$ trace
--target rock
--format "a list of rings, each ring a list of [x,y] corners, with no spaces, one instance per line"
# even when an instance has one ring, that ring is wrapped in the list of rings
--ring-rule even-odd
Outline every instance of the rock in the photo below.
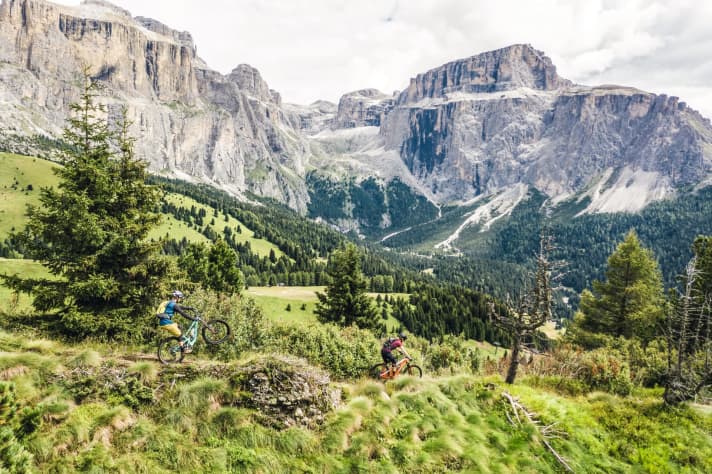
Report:
[[[269,89],[256,70],[241,64],[228,77],[211,70],[196,55],[196,48],[189,33],[176,31],[153,19],[131,16],[128,12],[103,1],[93,0],[76,7],[63,6],[40,0],[3,0],[0,10],[0,127],[0,141],[23,151],[43,153],[22,137],[46,136],[59,138],[69,112],[69,104],[78,100],[77,80],[85,63],[91,66],[91,73],[106,86],[100,101],[107,104],[111,116],[117,116],[121,106],[127,106],[132,135],[140,138],[136,143],[136,154],[148,161],[151,171],[209,183],[239,195],[247,191],[277,199],[300,211],[305,211],[308,195],[303,179],[306,145],[291,124],[298,120],[280,108],[279,94]]]
[[[308,106],[285,104],[255,68],[241,63],[227,76],[210,69],[198,56],[192,36],[149,18],[137,17],[103,0],[86,1],[78,7],[63,6],[42,0],[3,0],[0,9],[0,149],[56,157],[40,137],[60,138],[72,103],[80,98],[76,83],[83,64],[91,65],[91,74],[106,87],[99,101],[106,104],[112,119],[126,105],[136,141],[136,155],[148,161],[151,172],[211,184],[239,196],[249,192],[278,200],[305,214],[311,198],[306,182],[307,170],[317,170],[328,178],[353,177],[357,184],[372,176],[385,185],[397,180],[409,188],[410,196],[400,209],[376,208],[377,223],[370,228],[405,227],[413,224],[406,218],[393,220],[421,202],[419,207],[461,202],[481,194],[492,195],[517,185],[531,186],[555,198],[594,188],[633,186],[642,197],[628,208],[635,211],[654,199],[661,199],[684,186],[707,180],[712,173],[712,124],[676,98],[618,86],[584,87],[560,77],[549,57],[529,45],[519,44],[457,60],[417,75],[402,92],[390,95],[369,88],[343,95],[337,106],[322,100]],[[353,211],[330,217],[329,223],[342,230],[361,231],[361,224]]]
[[[388,113],[395,103],[395,97],[386,95],[375,89],[364,89],[347,94],[341,97],[338,106],[337,114],[334,122],[331,128],[352,128],[366,126],[374,126],[379,127],[384,116]]]

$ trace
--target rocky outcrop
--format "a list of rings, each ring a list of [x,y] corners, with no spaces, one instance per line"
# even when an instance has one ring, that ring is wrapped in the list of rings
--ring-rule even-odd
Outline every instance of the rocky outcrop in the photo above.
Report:
[[[328,374],[301,359],[285,356],[264,356],[259,360],[247,361],[237,364],[199,361],[188,365],[162,366],[157,376],[144,377],[140,371],[132,370],[132,361],[120,359],[107,364],[99,362],[93,365],[77,364],[72,368],[60,371],[52,376],[52,383],[64,387],[80,401],[104,400],[110,396],[135,408],[142,404],[154,404],[160,402],[169,387],[181,387],[207,378],[225,381],[226,385],[221,397],[212,397],[209,409],[216,410],[222,406],[236,406],[254,409],[259,413],[258,420],[265,425],[281,428],[293,426],[315,427],[323,423],[326,417],[340,405],[341,390],[332,385]]]
[[[332,127],[340,129],[347,128],[352,128],[364,126],[374,126],[379,127],[384,116],[388,113],[395,103],[394,96],[389,96],[375,89],[365,89],[346,94],[340,98],[337,114]]]
[[[674,97],[659,96],[630,88],[614,86],[588,87],[574,85],[558,77],[550,60],[529,46],[517,45],[445,65],[415,78],[408,89],[399,96],[397,105],[386,117],[381,128],[386,150],[397,150],[411,172],[441,202],[465,200],[482,193],[489,194],[519,183],[530,185],[556,198],[582,191],[601,175],[625,168],[645,174],[644,185],[651,196],[662,197],[682,185],[699,182],[712,173],[712,127],[708,121]]]
[[[103,1],[85,1],[80,7],[66,7],[39,0],[3,0],[0,10],[0,112],[0,143],[28,143],[15,137],[60,136],[71,104],[78,99],[77,81],[83,66],[88,65],[93,76],[106,86],[101,101],[108,106],[110,116],[117,116],[118,109],[126,105],[132,125],[131,133],[137,138],[137,153],[147,160],[151,171],[210,183],[239,195],[247,191],[277,199],[298,210],[305,211],[308,197],[303,178],[306,148],[304,140],[293,126],[294,118],[282,109],[279,94],[270,90],[255,68],[242,64],[226,77],[211,70],[196,55],[196,48],[189,33],[176,31],[152,19],[131,17],[129,13]]]
[[[0,7],[0,147],[30,153],[47,144],[45,137],[60,138],[70,105],[78,100],[77,80],[83,65],[89,65],[92,75],[106,86],[102,98],[113,118],[123,106],[127,107],[138,154],[147,160],[152,172],[213,184],[235,194],[253,193],[276,199],[303,213],[313,209],[305,176],[313,170],[330,180],[352,177],[359,183],[372,176],[385,185],[396,179],[410,188],[413,202],[424,199],[435,205],[466,200],[481,194],[494,194],[517,183],[532,186],[556,198],[584,191],[602,179],[626,176],[626,181],[600,184],[636,188],[652,199],[662,198],[681,186],[707,180],[712,173],[712,124],[675,98],[617,86],[583,87],[560,77],[550,59],[529,45],[519,44],[444,64],[413,78],[407,88],[393,97],[370,88],[343,95],[338,106],[322,101],[306,106],[285,104],[254,67],[242,64],[226,76],[210,69],[199,57],[191,35],[148,18],[138,17],[103,0],[85,0],[80,7],[59,6],[43,0],[2,0]],[[634,210],[650,201],[647,197],[636,204]],[[379,209],[380,215],[392,215],[391,210]]]
[[[482,53],[472,57],[451,62],[417,76],[410,81],[409,87],[398,96],[398,105],[416,102],[423,99],[442,97],[455,93],[490,93],[517,89],[523,87],[540,90],[553,90],[570,85],[570,81],[561,78],[557,75],[555,67],[549,58],[529,45],[519,44],[493,51]]]

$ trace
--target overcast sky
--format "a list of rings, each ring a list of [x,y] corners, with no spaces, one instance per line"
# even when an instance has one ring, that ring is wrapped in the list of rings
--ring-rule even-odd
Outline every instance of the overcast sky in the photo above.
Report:
[[[257,67],[270,87],[281,93],[284,101],[306,104],[321,98],[336,102],[343,93],[370,86],[388,93],[406,87],[410,77],[449,61],[516,43],[529,43],[551,57],[561,76],[582,84],[622,84],[657,93],[675,94],[708,117],[712,117],[712,1],[701,0],[326,0],[114,0],[113,3],[129,10],[132,14],[154,18],[176,29],[190,31],[197,45],[198,53],[211,67],[225,74],[242,62]],[[78,4],[80,0],[54,0],[58,3]]]

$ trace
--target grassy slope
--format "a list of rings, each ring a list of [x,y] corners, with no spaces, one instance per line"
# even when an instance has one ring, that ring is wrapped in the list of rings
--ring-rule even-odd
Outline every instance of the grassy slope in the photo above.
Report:
[[[52,170],[55,165],[45,160],[4,153],[0,153],[0,239],[4,239],[11,230],[24,227],[26,204],[38,204],[41,187],[48,187],[58,182]],[[28,185],[32,185],[33,191],[26,191]],[[20,183],[13,188],[15,182]]]
[[[52,341],[31,339],[0,332],[0,378],[14,382],[21,413],[41,412],[38,429],[21,442],[32,453],[39,472],[72,472],[86,469],[95,472],[173,472],[177,470],[195,472],[428,472],[538,473],[563,472],[533,427],[513,428],[507,418],[508,405],[501,396],[505,389],[515,396],[546,425],[554,422],[564,435],[550,442],[577,472],[596,473],[623,472],[712,472],[712,418],[687,407],[668,409],[660,403],[660,392],[643,392],[625,399],[600,392],[572,398],[528,386],[526,381],[504,387],[499,377],[460,376],[422,379],[402,378],[387,385],[359,379],[340,385],[345,394],[340,409],[329,415],[324,425],[314,431],[302,428],[274,429],[258,424],[259,414],[238,404],[245,394],[232,393],[227,381],[205,378],[187,383],[164,374],[150,361],[130,362],[133,358],[101,346],[68,347]],[[160,387],[164,398],[130,408],[111,399],[83,399],[64,382],[74,377],[84,377],[82,367],[123,367],[140,374],[146,387]],[[189,364],[202,364],[193,357]]]
[[[28,260],[20,260],[0,258],[0,274],[7,274],[11,275],[18,274],[31,278],[46,277],[49,275],[47,269],[40,264],[36,262]],[[17,305],[16,309],[20,310],[29,309],[31,301],[27,295],[19,295],[19,299],[15,301],[9,289],[0,284],[0,313],[10,310],[13,305]]]
[[[316,292],[324,292],[326,288],[322,286],[302,287],[251,287],[245,292],[251,297],[262,307],[267,318],[273,321],[292,322],[316,322],[314,311],[317,301]],[[399,322],[389,314],[386,324],[389,331],[393,333],[399,326]],[[407,293],[391,293],[389,296],[407,298]],[[379,293],[368,293],[368,295],[375,299]],[[291,311],[285,310],[289,303]],[[306,306],[305,310],[300,309],[302,305]],[[385,293],[381,293],[382,298]]]
[[[52,170],[55,165],[47,161],[35,158],[4,153],[0,153],[0,239],[4,239],[12,229],[19,230],[24,226],[26,208],[28,204],[38,203],[40,188],[56,185],[58,181]],[[239,225],[242,229],[242,234],[236,234],[236,241],[250,242],[252,250],[260,256],[267,257],[273,248],[278,258],[283,252],[265,239],[254,239],[254,232],[231,216],[226,223],[223,216],[215,218],[215,225],[209,225],[213,215],[213,210],[189,198],[172,192],[164,196],[168,202],[188,208],[194,206],[198,209],[204,208],[207,214],[206,223],[221,235],[226,225],[234,229]],[[193,242],[208,242],[206,238],[194,228],[170,216],[163,216],[162,223],[149,234],[149,238],[158,239],[167,235],[178,240],[184,237]],[[30,183],[33,188],[32,192],[25,190]],[[12,186],[17,181],[18,185]]]
[[[238,220],[229,215],[227,223],[222,214],[214,218],[214,211],[210,208],[188,197],[174,193],[169,193],[163,198],[169,203],[189,209],[194,205],[197,210],[204,209],[206,212],[205,223],[221,236],[226,225],[232,229],[236,236],[236,241],[243,242],[249,242],[251,247],[254,252],[263,257],[268,257],[272,249],[278,258],[283,255],[282,251],[265,239],[261,239],[254,238],[254,232]],[[163,233],[157,235],[165,235],[164,225],[159,229]],[[238,226],[241,227],[241,233],[237,235],[236,231]],[[194,233],[198,234],[205,240],[204,236],[200,235],[195,229],[191,229]],[[215,220],[215,224],[210,223],[213,218]],[[176,220],[170,218],[171,222]],[[191,237],[186,236],[190,241]],[[175,233],[170,235],[175,237]],[[176,238],[180,239],[182,236]]]

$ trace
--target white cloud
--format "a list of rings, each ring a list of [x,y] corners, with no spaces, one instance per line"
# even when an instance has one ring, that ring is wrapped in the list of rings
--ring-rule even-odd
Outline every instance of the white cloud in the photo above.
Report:
[[[212,67],[224,73],[241,63],[248,63],[258,68],[271,87],[279,91],[286,102],[308,103],[318,99],[337,101],[342,93],[372,86],[388,93],[406,87],[410,77],[446,62],[515,43],[529,43],[548,54],[557,66],[560,74],[576,82],[588,84],[614,83],[632,86],[658,93],[678,94],[693,107],[712,118],[712,27],[712,3],[704,0],[502,0],[496,2],[479,0],[234,0],[114,0],[116,4],[129,10],[132,14],[152,17],[174,28],[191,31],[196,42],[199,54]],[[77,4],[78,0],[59,0],[58,3]]]

